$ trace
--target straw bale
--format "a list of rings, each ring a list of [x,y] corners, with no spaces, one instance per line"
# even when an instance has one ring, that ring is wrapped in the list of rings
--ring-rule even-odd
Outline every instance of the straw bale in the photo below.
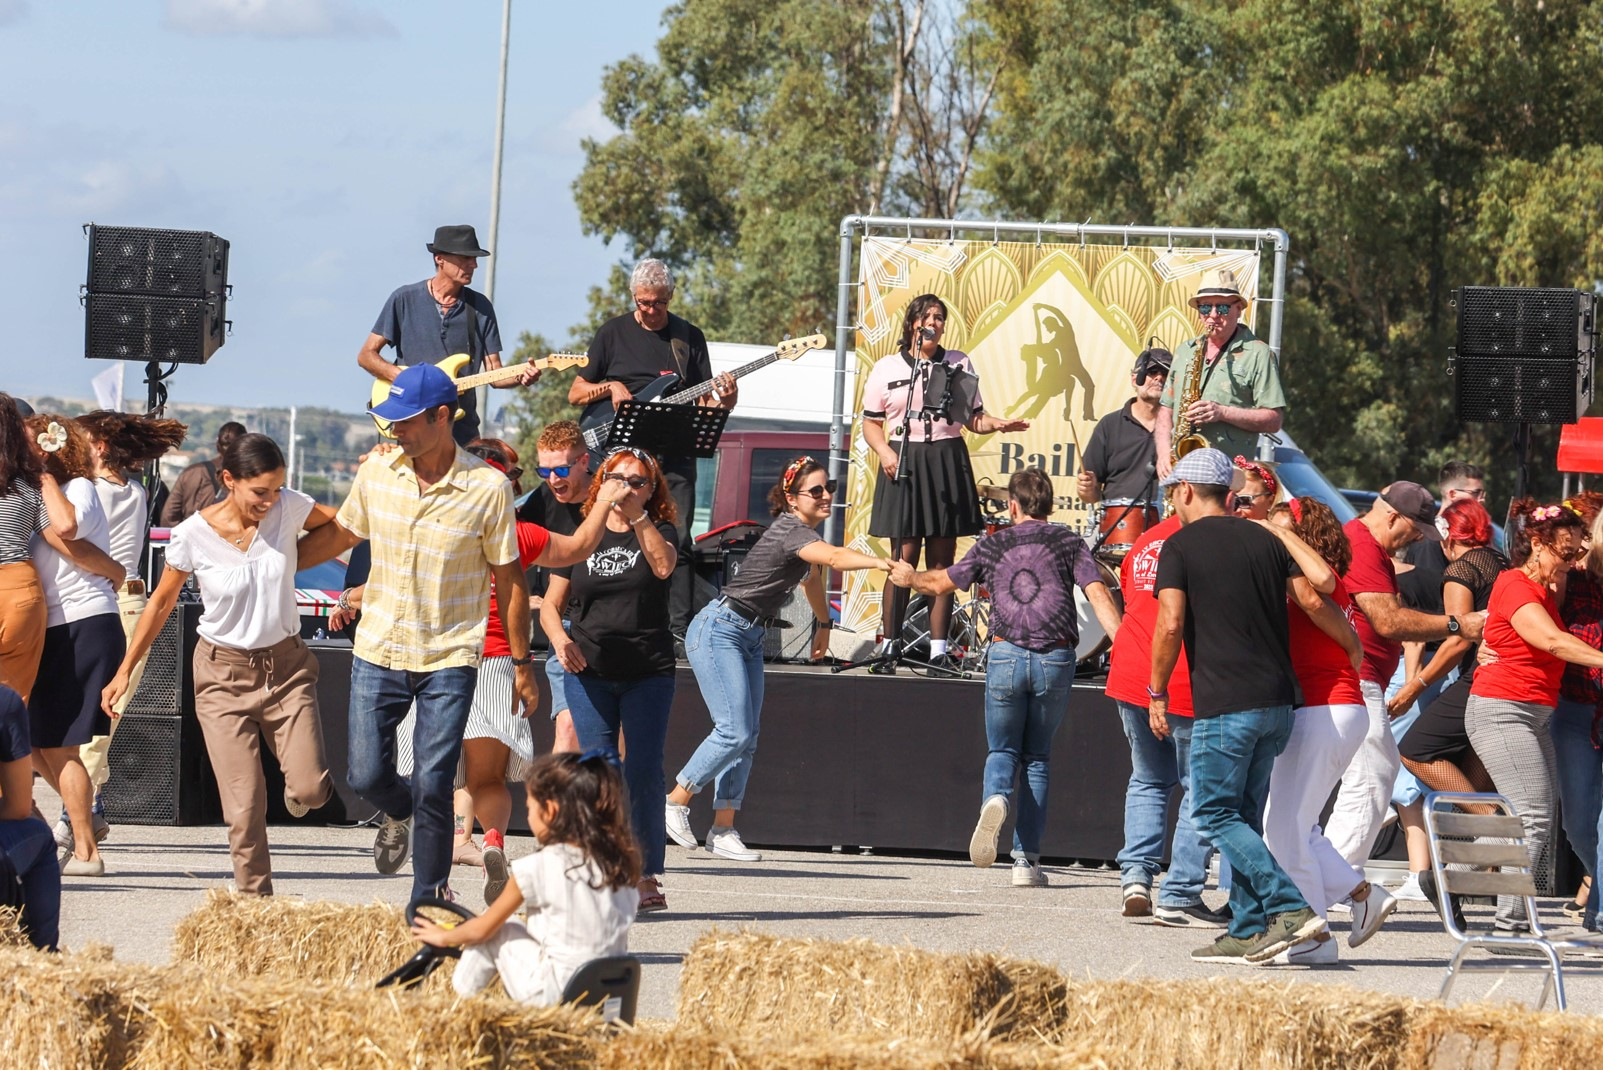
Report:
[[[173,962],[192,962],[225,977],[278,977],[344,983],[367,989],[410,957],[422,946],[410,936],[400,907],[377,903],[362,906],[324,901],[309,902],[277,897],[250,897],[213,889],[203,905],[182,919],[174,932]],[[420,988],[427,992],[450,991],[451,963],[444,963]]]
[[[1596,1018],[1567,1013],[1535,1012],[1514,1004],[1481,1004],[1448,1008],[1432,1002],[1421,1007],[1400,1065],[1428,1070],[1553,1070],[1598,1070],[1603,1067],[1603,1023]]]
[[[14,908],[0,907],[0,949],[19,948],[27,948],[32,946],[20,927],[20,911]]]
[[[1117,1065],[1092,1046],[1069,1048],[997,1044],[973,1037],[943,1043],[903,1039],[820,1038],[802,1043],[787,1044],[743,1036],[731,1039],[706,1032],[682,1029],[665,1032],[628,1031],[596,1048],[596,1070],[1111,1070]]]
[[[97,1069],[123,1067],[128,1052],[137,1043],[143,1024],[138,1008],[169,982],[162,968],[117,965],[101,960],[36,952],[31,949],[0,951],[0,1021],[7,1023],[3,1047],[5,1066]]]
[[[751,932],[729,933],[712,930],[696,941],[685,958],[680,983],[679,1017],[681,1024],[717,1032],[736,1031],[784,1042],[818,1036],[865,1035],[947,1040],[981,1029],[993,1036],[1056,1034],[1058,1023],[1048,1017],[1062,1004],[1042,997],[1061,977],[1046,967],[1007,974],[995,956],[939,954],[908,946],[889,947],[862,940],[839,942],[781,938]]]

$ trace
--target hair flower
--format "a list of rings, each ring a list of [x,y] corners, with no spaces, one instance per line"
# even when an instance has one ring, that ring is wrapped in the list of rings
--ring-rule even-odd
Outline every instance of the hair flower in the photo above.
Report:
[[[1556,506],[1538,507],[1531,514],[1532,519],[1536,521],[1541,521],[1559,518],[1561,511],[1561,507]]]
[[[60,451],[66,445],[68,438],[66,430],[60,423],[53,421],[48,424],[47,429],[37,435],[37,441],[41,449],[48,454]]]

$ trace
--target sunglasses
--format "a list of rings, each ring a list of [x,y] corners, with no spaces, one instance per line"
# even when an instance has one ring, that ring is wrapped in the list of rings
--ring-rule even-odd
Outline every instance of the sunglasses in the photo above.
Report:
[[[798,494],[803,494],[819,501],[827,495],[831,496],[835,494],[839,481],[831,479],[820,485],[816,485],[812,487],[797,491]]]
[[[513,482],[517,482],[524,473],[524,469],[520,466],[514,465],[506,469],[505,474],[509,481]]]
[[[636,298],[634,303],[642,310],[656,310],[669,308],[669,299],[643,300]]]
[[[636,491],[652,485],[654,481],[650,477],[640,476],[625,476],[619,473],[614,472],[604,475],[604,480],[623,482]]]
[[[543,479],[550,479],[553,475],[559,478],[567,478],[578,465],[571,464],[551,467],[537,466],[534,471]]]
[[[1199,315],[1205,317],[1211,314],[1228,315],[1236,307],[1234,303],[1227,303],[1225,304],[1201,304],[1196,307]]]

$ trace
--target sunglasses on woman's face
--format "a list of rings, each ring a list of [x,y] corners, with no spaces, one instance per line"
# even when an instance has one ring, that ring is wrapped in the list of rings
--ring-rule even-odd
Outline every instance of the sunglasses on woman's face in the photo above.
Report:
[[[636,491],[652,485],[653,481],[650,477],[640,476],[626,476],[620,473],[614,472],[606,474],[603,478],[607,480],[623,482]]]
[[[831,479],[822,484],[799,490],[798,494],[803,494],[819,501],[826,496],[833,496],[837,489],[838,481]]]

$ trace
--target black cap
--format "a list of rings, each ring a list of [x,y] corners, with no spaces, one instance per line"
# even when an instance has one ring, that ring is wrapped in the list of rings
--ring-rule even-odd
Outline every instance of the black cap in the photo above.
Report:
[[[1167,376],[1170,372],[1172,364],[1172,355],[1170,351],[1156,347],[1151,347],[1139,354],[1131,371],[1138,385],[1143,384],[1150,374],[1156,371],[1160,371]]]

